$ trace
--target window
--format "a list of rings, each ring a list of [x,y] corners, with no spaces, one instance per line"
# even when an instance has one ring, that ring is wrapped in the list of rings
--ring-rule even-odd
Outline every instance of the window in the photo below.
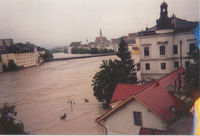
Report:
[[[178,50],[176,49],[178,49],[176,44],[175,46],[174,44],[173,49],[173,54],[177,54],[178,52]]]
[[[195,43],[191,43],[189,47],[189,53],[192,54],[195,50]]]
[[[170,109],[175,115],[176,111],[176,110],[174,106],[170,106],[169,110]]]
[[[177,61],[175,62],[174,63],[174,68],[178,68],[179,66],[179,62]]]
[[[160,55],[165,55],[165,46],[160,46]]]
[[[161,69],[166,69],[166,63],[161,63]]]
[[[140,112],[133,112],[134,120],[134,124],[138,126],[142,126],[142,113]]]
[[[188,68],[190,64],[189,61],[185,61],[185,68]]]
[[[150,63],[146,63],[145,65],[145,69],[148,70],[150,70]]]
[[[144,47],[144,56],[149,56],[149,47]]]

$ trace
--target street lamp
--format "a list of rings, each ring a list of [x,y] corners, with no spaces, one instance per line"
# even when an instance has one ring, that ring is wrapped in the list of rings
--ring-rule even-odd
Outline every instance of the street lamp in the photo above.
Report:
[[[68,100],[68,104],[71,104],[71,111],[73,111],[72,105],[76,103],[72,100]]]

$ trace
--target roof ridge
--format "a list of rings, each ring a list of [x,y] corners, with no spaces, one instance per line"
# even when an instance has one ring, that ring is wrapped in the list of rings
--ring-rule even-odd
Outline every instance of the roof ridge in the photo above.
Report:
[[[181,68],[178,68],[172,72],[167,74],[164,76],[150,83],[145,86],[143,87],[145,88],[143,88],[135,94],[133,95],[136,95],[143,91],[145,89],[153,85],[158,82],[164,78],[165,78],[170,75],[176,72],[181,69],[185,69],[183,67],[179,67]]]

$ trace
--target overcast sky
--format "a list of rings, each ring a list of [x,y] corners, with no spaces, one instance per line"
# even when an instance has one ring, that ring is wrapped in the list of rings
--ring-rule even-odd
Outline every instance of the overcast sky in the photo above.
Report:
[[[67,45],[74,41],[81,41],[85,43],[87,38],[90,41],[94,41],[96,36],[99,36],[99,30],[102,29],[103,35],[107,37],[108,39],[120,37],[129,33],[136,32],[142,29],[145,29],[146,26],[150,27],[156,24],[156,19],[158,19],[160,15],[160,5],[164,0],[0,0],[0,39],[7,38],[13,38],[15,43],[18,42],[24,42],[29,41],[41,46],[50,48],[54,46]],[[200,10],[199,9],[200,5],[199,0],[165,0],[168,4],[168,14],[170,17],[174,13],[177,17],[192,21],[196,21],[200,20],[199,14]]]

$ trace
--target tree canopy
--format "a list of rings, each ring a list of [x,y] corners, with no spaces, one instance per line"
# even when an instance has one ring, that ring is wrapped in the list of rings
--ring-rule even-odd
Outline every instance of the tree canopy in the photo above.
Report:
[[[191,63],[187,68],[186,66],[185,79],[185,84],[184,88],[185,88],[186,95],[192,95],[190,94],[194,91],[200,91],[199,89],[200,89],[198,85],[200,85],[200,79],[199,81],[200,77],[200,51],[197,46],[189,55],[191,59],[192,58],[194,62],[195,63]]]
[[[116,86],[118,82],[119,83],[131,83],[136,84],[137,82],[137,78],[136,74],[137,72],[136,67],[133,60],[131,58],[131,53],[128,49],[128,46],[123,38],[122,37],[118,50],[117,55],[119,58],[119,60],[115,59],[116,60],[104,60],[100,67],[100,71],[96,73],[94,77],[93,78],[92,83],[94,94],[98,101],[103,102],[103,104],[107,105],[109,104]]]

